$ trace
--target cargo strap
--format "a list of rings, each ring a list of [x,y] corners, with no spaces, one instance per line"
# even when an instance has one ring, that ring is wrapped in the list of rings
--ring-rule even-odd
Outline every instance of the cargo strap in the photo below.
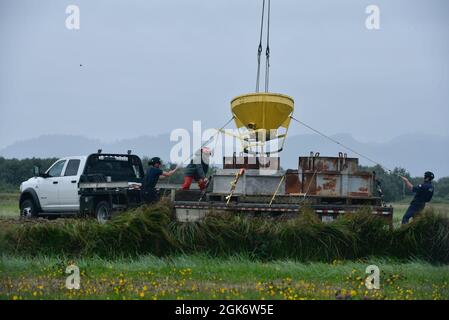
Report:
[[[281,178],[279,183],[270,201],[269,206],[271,207],[274,200],[278,192],[281,185],[285,178],[285,173]]]
[[[210,175],[208,179],[204,189],[201,194],[200,199],[199,197],[198,203],[200,203],[203,199],[207,192],[207,190],[213,178],[213,175]]]
[[[235,175],[235,176],[234,180],[231,183],[231,189],[229,195],[225,197],[227,201],[226,203],[226,207],[229,204],[237,186],[237,184],[241,176],[243,176],[245,173],[245,169],[241,168]]]

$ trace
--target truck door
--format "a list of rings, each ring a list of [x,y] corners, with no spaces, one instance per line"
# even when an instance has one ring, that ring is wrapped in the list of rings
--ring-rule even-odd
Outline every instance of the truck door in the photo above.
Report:
[[[38,195],[42,209],[45,211],[54,211],[58,210],[59,202],[59,181],[61,174],[67,160],[58,161],[47,171],[48,177],[40,179],[38,187]]]
[[[79,210],[79,204],[78,185],[80,174],[80,167],[81,159],[70,159],[67,164],[65,168],[63,176],[60,179],[59,191],[59,195],[60,207],[63,212],[70,212]]]

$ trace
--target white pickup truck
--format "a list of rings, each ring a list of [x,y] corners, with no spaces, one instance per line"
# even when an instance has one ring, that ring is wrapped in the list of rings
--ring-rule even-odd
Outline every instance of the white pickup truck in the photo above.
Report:
[[[57,161],[44,173],[39,173],[39,168],[35,168],[34,176],[20,185],[21,196],[19,201],[21,217],[54,217],[79,215],[94,216],[101,222],[108,220],[114,212],[142,204],[141,187],[144,174],[142,163],[138,156],[129,154],[104,154],[100,152],[86,156],[78,156],[62,158]]]

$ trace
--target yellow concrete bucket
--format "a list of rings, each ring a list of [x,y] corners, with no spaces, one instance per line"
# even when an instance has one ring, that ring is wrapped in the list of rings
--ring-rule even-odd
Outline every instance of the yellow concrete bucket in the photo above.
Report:
[[[256,131],[263,129],[267,131],[272,130],[276,130],[282,127],[288,129],[290,122],[290,117],[294,109],[294,100],[290,97],[282,94],[266,93],[253,93],[239,96],[233,99],[231,103],[231,110],[234,117],[237,128],[245,128]]]
[[[275,154],[281,152],[284,144],[294,107],[294,99],[285,95],[270,93],[253,93],[239,96],[235,98],[231,101],[231,109],[236,125],[239,130],[239,139],[241,140],[244,153],[257,155],[266,154]]]

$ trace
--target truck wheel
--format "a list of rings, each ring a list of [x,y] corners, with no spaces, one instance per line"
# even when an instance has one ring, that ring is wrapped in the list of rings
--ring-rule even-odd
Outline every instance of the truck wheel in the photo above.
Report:
[[[38,214],[36,206],[34,203],[34,201],[30,199],[26,199],[28,200],[24,200],[20,205],[20,217],[23,218],[37,218]]]
[[[98,203],[95,210],[95,216],[98,222],[104,224],[102,223],[106,223],[111,217],[111,209],[109,203],[106,201],[102,201]]]

